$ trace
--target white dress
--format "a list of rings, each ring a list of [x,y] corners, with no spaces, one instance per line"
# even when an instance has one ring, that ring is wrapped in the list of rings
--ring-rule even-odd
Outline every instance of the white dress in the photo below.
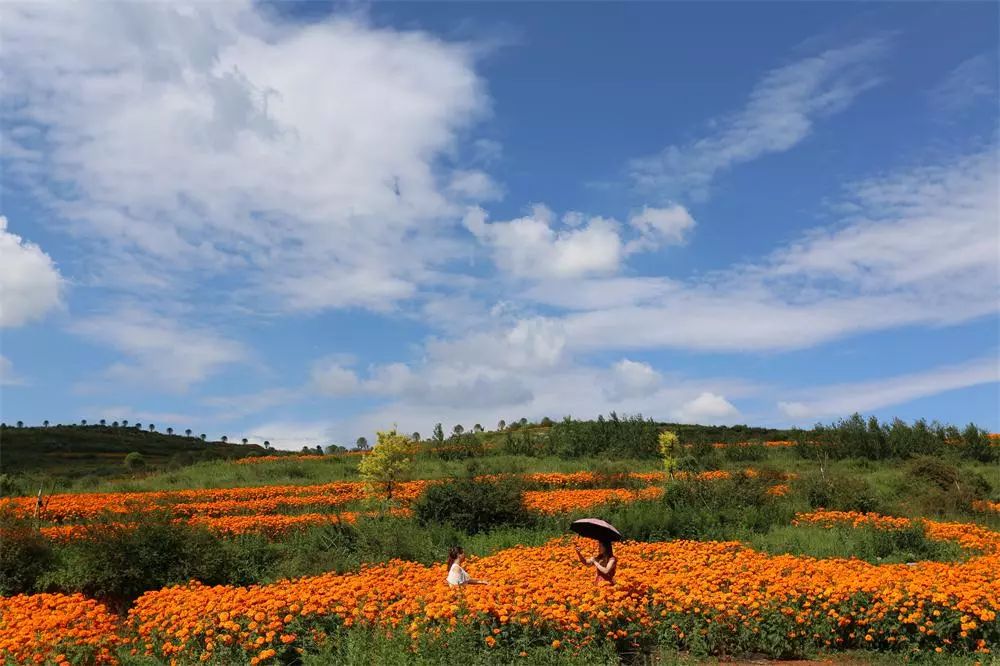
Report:
[[[471,578],[465,570],[460,565],[456,560],[451,566],[447,579],[448,585],[455,586],[466,584]]]

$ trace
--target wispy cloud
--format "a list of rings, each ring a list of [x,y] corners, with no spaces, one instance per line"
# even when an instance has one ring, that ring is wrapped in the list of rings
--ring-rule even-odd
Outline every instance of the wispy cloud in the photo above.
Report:
[[[823,417],[844,417],[856,412],[871,411],[904,403],[915,399],[932,396],[952,390],[990,383],[1000,382],[1000,362],[995,355],[975,359],[962,364],[938,367],[924,371],[869,381],[833,385],[805,391],[793,399],[779,402],[778,406],[782,414],[793,421],[801,423]]]
[[[954,119],[970,109],[980,104],[990,104],[989,108],[995,111],[998,103],[998,90],[997,83],[1000,60],[995,52],[976,55],[966,60],[956,67],[928,93],[929,102],[944,120]]]
[[[206,327],[152,314],[136,309],[123,309],[110,314],[98,315],[78,321],[72,327],[75,332],[97,343],[111,347],[121,353],[127,360],[114,363],[105,372],[106,379],[131,385],[138,385],[161,390],[181,392],[202,381],[225,366],[245,362],[249,357],[249,352],[241,343],[227,338]]]
[[[633,160],[629,166],[632,177],[639,189],[669,197],[685,195],[697,200],[707,197],[712,182],[718,174],[730,168],[768,154],[787,151],[808,137],[813,131],[816,121],[839,112],[848,107],[857,96],[880,82],[876,65],[889,46],[886,38],[877,37],[829,50],[770,71],[754,87],[744,107],[735,113],[713,120],[710,133],[689,143],[669,146],[654,155]]]

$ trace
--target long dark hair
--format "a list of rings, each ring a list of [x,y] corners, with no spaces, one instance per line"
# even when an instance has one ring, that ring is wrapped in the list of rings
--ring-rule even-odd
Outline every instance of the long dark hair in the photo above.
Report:
[[[449,549],[449,552],[447,566],[449,570],[454,562],[458,559],[459,555],[464,554],[463,548],[459,546],[454,546]]]
[[[598,558],[603,560],[605,563],[611,559],[614,555],[613,550],[613,546],[611,541],[599,541],[600,549],[598,556]]]

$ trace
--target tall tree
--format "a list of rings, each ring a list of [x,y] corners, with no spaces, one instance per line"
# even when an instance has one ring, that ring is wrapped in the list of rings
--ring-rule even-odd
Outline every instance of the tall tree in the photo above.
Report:
[[[356,447],[358,450],[365,451],[368,449],[368,443],[367,439],[363,436],[357,438],[356,443]]]
[[[185,436],[190,437],[191,437],[192,433],[192,430],[189,428],[185,430]]]
[[[443,444],[445,438],[441,422],[434,425],[433,434],[433,440],[438,444]]]
[[[248,438],[243,437],[242,440],[241,439],[243,445],[247,445],[248,443]]]
[[[172,427],[168,427],[165,432],[169,435],[173,435],[174,433],[174,431]]]

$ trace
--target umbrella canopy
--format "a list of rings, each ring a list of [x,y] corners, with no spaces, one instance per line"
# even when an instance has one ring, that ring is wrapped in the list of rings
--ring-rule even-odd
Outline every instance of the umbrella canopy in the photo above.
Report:
[[[569,528],[574,532],[586,538],[610,542],[619,541],[623,541],[623,537],[619,530],[609,523],[603,520],[595,518],[586,518],[573,521]]]

